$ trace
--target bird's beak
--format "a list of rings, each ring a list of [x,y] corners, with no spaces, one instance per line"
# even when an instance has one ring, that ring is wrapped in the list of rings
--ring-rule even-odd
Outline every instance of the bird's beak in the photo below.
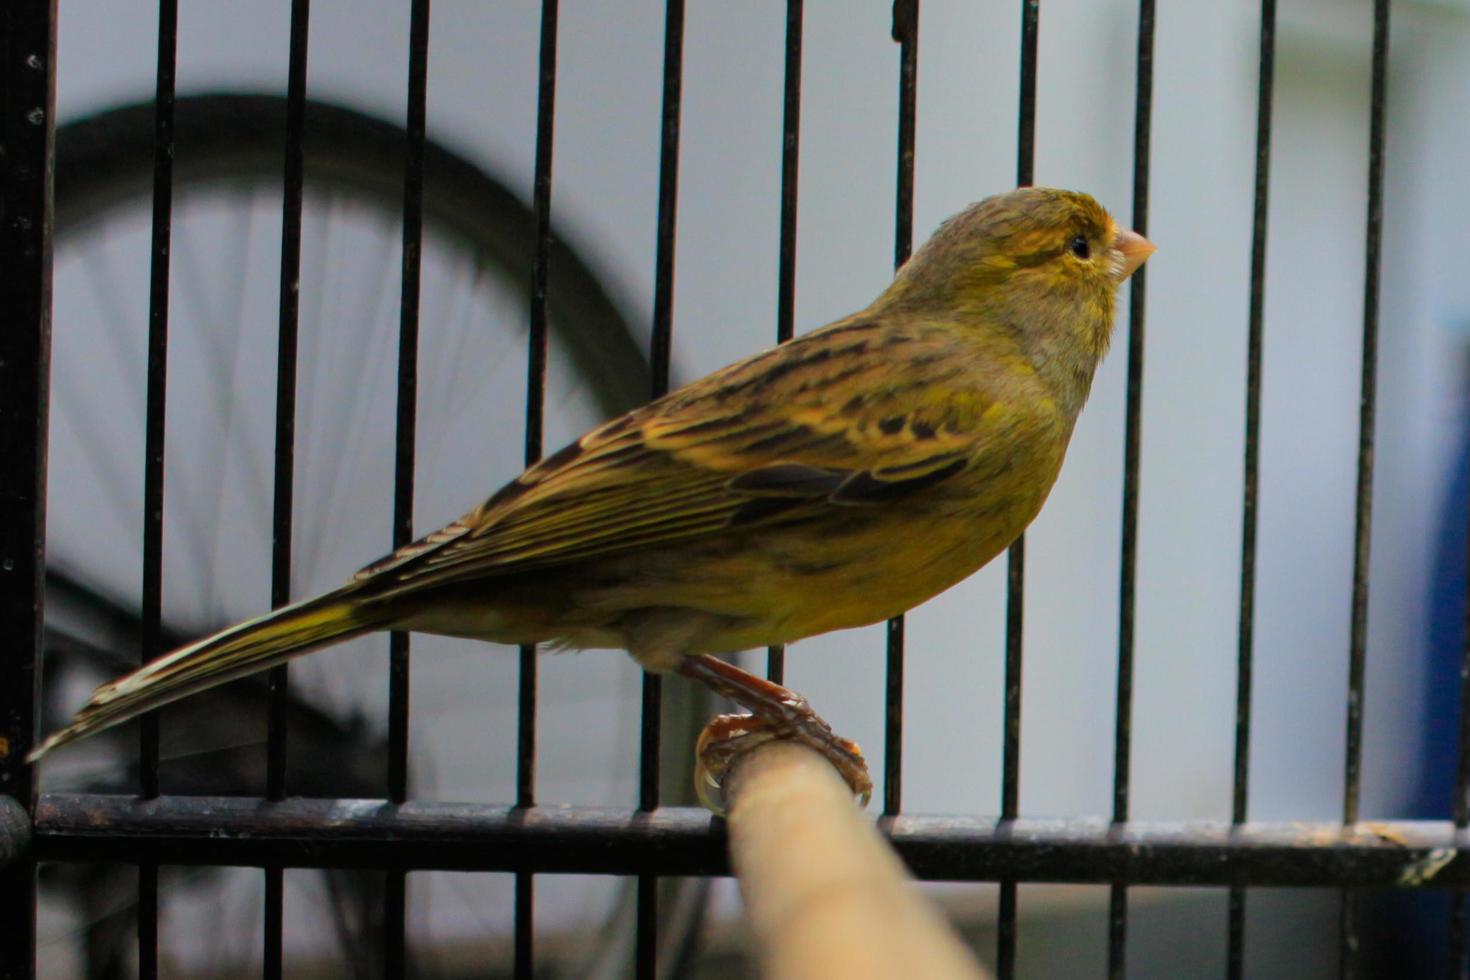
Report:
[[[1131,230],[1122,229],[1117,232],[1112,246],[1121,253],[1122,259],[1116,277],[1119,284],[1129,278],[1144,262],[1149,256],[1155,252],[1157,247],[1141,235]]]

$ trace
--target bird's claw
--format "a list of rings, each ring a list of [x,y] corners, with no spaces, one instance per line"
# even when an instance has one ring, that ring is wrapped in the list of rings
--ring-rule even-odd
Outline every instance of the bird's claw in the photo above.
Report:
[[[714,717],[702,731],[697,742],[694,779],[696,794],[703,805],[717,815],[724,815],[726,808],[722,785],[734,761],[743,754],[773,739],[792,740],[816,750],[831,762],[852,790],[861,807],[866,807],[871,798],[872,782],[860,747],[854,742],[835,735],[824,721],[814,714],[807,714],[798,722],[777,724],[755,714],[726,714]]]

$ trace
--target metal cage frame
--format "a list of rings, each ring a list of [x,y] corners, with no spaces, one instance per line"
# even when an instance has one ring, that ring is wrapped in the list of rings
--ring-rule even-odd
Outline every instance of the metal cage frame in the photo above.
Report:
[[[0,9],[0,977],[35,976],[36,864],[43,861],[118,860],[139,866],[140,976],[156,976],[159,864],[229,864],[263,868],[265,887],[265,975],[280,976],[282,969],[282,881],[285,867],[382,868],[388,875],[383,954],[388,975],[406,968],[405,876],[410,869],[483,870],[515,873],[514,973],[529,978],[533,967],[533,876],[577,872],[638,877],[636,974],[652,977],[660,876],[729,874],[722,823],[701,810],[659,806],[659,679],[646,674],[644,684],[639,807],[632,810],[538,807],[535,799],[536,651],[525,647],[520,658],[518,790],[513,806],[451,804],[407,799],[409,637],[394,633],[390,653],[389,745],[385,798],[375,800],[286,799],[283,666],[273,670],[268,791],[264,799],[159,796],[156,721],[142,725],[141,785],[137,796],[38,795],[34,772],[23,760],[36,739],[43,598],[56,0],[14,0]],[[916,817],[901,812],[903,618],[890,622],[882,830],[920,879],[1000,882],[997,969],[1003,978],[1015,974],[1017,882],[1068,881],[1110,884],[1108,972],[1122,976],[1128,928],[1128,886],[1165,883],[1229,887],[1228,975],[1244,974],[1246,887],[1266,884],[1342,887],[1341,971],[1358,972],[1357,887],[1470,887],[1470,724],[1463,717],[1453,820],[1359,823],[1389,2],[1375,0],[1357,493],[1344,793],[1340,823],[1253,823],[1247,820],[1260,405],[1260,385],[1274,40],[1275,0],[1262,0],[1247,370],[1243,508],[1233,806],[1228,822],[1130,821],[1130,715],[1146,286],[1144,269],[1131,279],[1112,819],[1050,821],[1019,818],[1024,539],[1009,550],[1001,813],[997,819]],[[159,2],[143,587],[144,661],[159,653],[165,381],[177,0]],[[282,241],[272,602],[288,600],[299,263],[309,0],[292,0]],[[394,546],[410,541],[429,0],[412,0],[408,84]],[[525,459],[533,463],[542,452],[558,0],[542,0],[533,208],[537,220],[531,295]],[[685,0],[667,0],[651,366],[654,396],[668,388]],[[803,0],[787,0],[777,339],[792,337]],[[900,44],[895,264],[907,259],[912,239],[918,0],[896,0],[892,36]],[[1132,227],[1146,234],[1149,186],[1154,0],[1139,0]],[[1017,183],[1031,183],[1035,125],[1039,0],[1021,0],[1021,57]],[[1464,970],[1470,911],[1456,890],[1449,926],[1455,970]],[[1470,645],[1462,662],[1462,704],[1470,696]],[[779,679],[784,653],[769,651],[768,674]]]

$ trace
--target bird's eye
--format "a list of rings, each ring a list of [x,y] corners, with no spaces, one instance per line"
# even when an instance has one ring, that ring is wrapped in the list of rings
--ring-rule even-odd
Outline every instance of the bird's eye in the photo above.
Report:
[[[1068,243],[1068,250],[1079,259],[1086,260],[1090,258],[1090,246],[1088,241],[1085,236],[1077,235]]]

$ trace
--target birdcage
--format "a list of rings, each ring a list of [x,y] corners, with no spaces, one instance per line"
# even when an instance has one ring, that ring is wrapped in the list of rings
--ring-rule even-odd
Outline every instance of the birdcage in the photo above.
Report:
[[[513,797],[466,804],[411,787],[410,637],[395,633],[372,681],[386,691],[372,723],[300,694],[284,669],[164,725],[228,745],[208,762],[161,758],[158,718],[126,731],[111,772],[82,791],[45,791],[24,759],[42,724],[43,703],[82,676],[150,659],[209,620],[166,617],[165,536],[191,533],[165,504],[198,488],[166,486],[166,445],[202,445],[185,409],[170,405],[171,366],[202,340],[176,326],[200,273],[175,205],[203,187],[220,212],[194,240],[231,243],[263,207],[249,195],[273,188],[261,268],[273,285],[270,346],[237,340],[231,370],[269,392],[257,426],[271,438],[255,470],[221,471],[213,493],[256,514],[257,568],[277,606],[303,590],[292,559],[307,523],[298,501],[305,458],[331,456],[336,435],[309,445],[299,366],[314,355],[310,284],[332,274],[331,233],[380,239],[391,261],[361,274],[385,285],[392,360],[354,362],[338,385],[375,390],[350,408],[392,434],[392,453],[367,481],[385,502],[383,549],[412,540],[426,483],[423,416],[444,408],[423,399],[450,306],[426,310],[425,276],[497,281],[525,304],[483,314],[519,320],[509,336],[525,357],[496,375],[521,409],[514,422],[472,405],[451,414],[502,434],[507,473],[539,458],[547,441],[546,406],[579,398],[590,421],[668,391],[675,368],[675,261],[681,204],[681,126],[687,115],[686,2],[668,0],[647,54],[661,49],[655,154],[651,310],[643,323],[552,206],[558,75],[567,25],[557,0],[521,12],[509,35],[536,65],[521,113],[529,186],[512,187],[435,135],[428,84],[435,77],[429,0],[415,0],[391,26],[405,58],[398,117],[308,95],[309,45],[323,36],[307,0],[290,2],[283,96],[246,93],[176,94],[181,38],[178,0],[158,3],[154,97],[57,118],[57,82],[71,69],[54,2],[16,0],[3,17],[3,304],[3,557],[5,654],[0,657],[0,975],[37,976],[36,920],[44,866],[73,897],[127,891],[139,976],[159,974],[160,883],[181,868],[242,867],[261,880],[259,959],[267,976],[282,976],[289,958],[288,875],[308,869],[365,899],[350,935],[356,973],[414,973],[409,876],[429,872],[495,872],[510,884],[510,932],[488,970],[529,978],[552,957],[536,925],[537,885],[575,874],[625,881],[626,947],[609,943],[615,970],[697,974],[692,948],[709,895],[687,881],[729,875],[723,824],[683,796],[691,734],[709,706],[642,676],[631,799],[570,804],[545,793],[544,663],[530,647],[503,659],[505,735],[472,751],[496,755],[513,774]],[[1354,11],[1366,33],[1365,199],[1326,204],[1367,224],[1358,260],[1362,277],[1351,545],[1345,567],[1299,587],[1323,592],[1336,580],[1346,616],[1345,691],[1332,687],[1343,737],[1340,813],[1331,818],[1251,820],[1251,762],[1293,751],[1254,728],[1264,371],[1269,368],[1267,306],[1267,230],[1300,224],[1270,191],[1279,17],[1274,0],[1253,4],[1254,138],[1231,147],[1253,174],[1237,224],[1243,396],[1234,547],[1208,559],[1232,575],[1234,687],[1207,692],[1232,718],[1228,807],[1213,820],[1136,817],[1134,687],[1170,651],[1154,649],[1137,674],[1147,278],[1135,274],[1120,335],[1121,521],[1108,579],[1115,584],[1110,807],[1095,816],[1033,817],[1021,800],[1023,616],[1028,578],[1023,538],[1004,559],[1003,636],[973,639],[1000,668],[999,729],[954,735],[953,780],[969,782],[981,755],[1000,771],[998,807],[942,817],[913,811],[904,796],[905,733],[914,724],[912,634],[901,617],[884,628],[880,828],[919,880],[995,883],[984,956],[1015,976],[1020,945],[1048,943],[1048,925],[1021,925],[1027,886],[1069,882],[1106,890],[1101,965],[1118,977],[1130,966],[1130,896],[1153,886],[1205,888],[1217,900],[1219,936],[1177,955],[1246,974],[1251,900],[1281,887],[1308,887],[1340,904],[1327,945],[1344,975],[1365,970],[1364,936],[1424,928],[1425,914],[1385,902],[1386,890],[1453,892],[1432,931],[1458,976],[1467,966],[1466,863],[1458,847],[1470,818],[1470,730],[1459,708],[1470,666],[1432,672],[1440,782],[1453,788],[1453,811],[1371,822],[1362,805],[1370,649],[1369,610],[1389,66],[1389,0]],[[95,247],[95,266],[124,246],[148,266],[145,289],[124,305],[139,326],[74,385],[105,387],[110,366],[138,362],[142,452],[126,469],[87,471],[57,439],[50,356],[72,357],[69,322],[53,321],[52,259],[125,204],[147,205],[146,235]],[[771,342],[795,335],[804,58],[831,13],[790,0],[764,14],[779,126],[772,128]],[[68,547],[82,525],[73,511],[48,506],[48,439],[53,443],[51,478],[140,483],[141,563],[130,595],[109,594]],[[860,26],[890,48],[895,133],[892,263],[901,266],[914,246],[921,10],[918,0],[897,0],[889,17]],[[988,114],[1003,91],[1016,154],[1003,163],[1017,185],[1034,182],[1045,13],[1039,0],[1009,5],[1017,72],[971,63],[973,105]],[[1112,75],[1133,77],[1130,226],[1148,231],[1158,23],[1154,0],[1140,0],[1128,36],[1101,39]],[[255,256],[253,243],[215,257],[221,267],[244,268]],[[1416,55],[1442,16],[1417,10]],[[349,476],[336,476],[317,499],[336,507]],[[205,541],[197,580],[223,573]],[[770,677],[785,676],[785,650],[764,653]],[[263,738],[233,728],[236,714],[261,720]],[[1174,478],[1149,494],[1188,495],[1193,487]],[[105,407],[89,423],[110,452]],[[64,868],[133,869],[68,879]],[[362,332],[335,340],[341,351],[369,345]],[[1200,125],[1210,149],[1233,137]],[[208,528],[230,516],[218,510],[198,518]],[[491,348],[445,354],[458,364]]]

